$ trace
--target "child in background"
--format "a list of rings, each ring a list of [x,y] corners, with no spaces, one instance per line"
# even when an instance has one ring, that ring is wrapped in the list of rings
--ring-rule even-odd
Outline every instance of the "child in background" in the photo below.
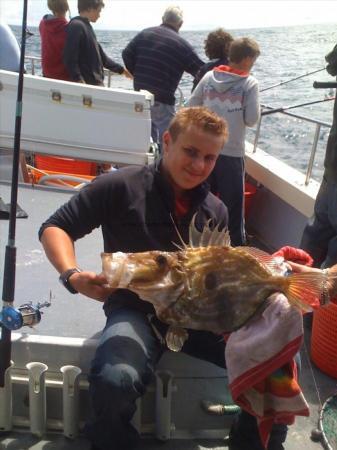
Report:
[[[45,77],[69,81],[70,79],[68,72],[63,62],[63,53],[66,36],[65,28],[68,23],[66,17],[69,7],[67,0],[48,0],[47,4],[52,13],[53,14],[46,14],[41,21],[39,27],[41,39],[42,70],[44,78]]]
[[[193,83],[192,92],[195,88],[204,75],[215,67],[221,65],[228,65],[228,54],[230,45],[234,39],[231,34],[227,32],[221,28],[219,28],[209,33],[204,43],[205,54],[209,58],[209,62],[205,63],[198,72],[194,79]]]
[[[245,132],[246,126],[254,126],[260,116],[260,109],[257,80],[250,75],[250,71],[260,53],[259,46],[252,38],[241,38],[233,40],[229,52],[229,65],[221,65],[206,73],[197,86],[188,102],[188,106],[205,106],[227,120],[229,137],[222,150],[210,178],[211,189],[227,206],[229,213],[229,229],[232,245],[244,245],[246,241],[244,218],[244,172]]]

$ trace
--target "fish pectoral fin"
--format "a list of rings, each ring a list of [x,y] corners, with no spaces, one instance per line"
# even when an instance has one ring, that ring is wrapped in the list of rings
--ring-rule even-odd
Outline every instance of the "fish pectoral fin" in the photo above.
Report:
[[[165,337],[167,346],[171,351],[178,352],[181,350],[185,342],[188,338],[188,333],[185,329],[173,326],[170,326],[168,329]]]

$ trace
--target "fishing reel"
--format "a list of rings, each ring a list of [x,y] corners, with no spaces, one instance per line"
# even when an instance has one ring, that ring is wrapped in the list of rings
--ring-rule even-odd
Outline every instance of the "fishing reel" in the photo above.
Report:
[[[39,302],[34,306],[32,302],[28,302],[16,308],[10,305],[4,305],[2,310],[0,313],[0,324],[6,328],[11,331],[17,330],[25,326],[32,327],[40,322],[42,313],[40,310],[45,307],[51,306],[51,299],[52,297],[51,294],[49,300],[44,302]]]

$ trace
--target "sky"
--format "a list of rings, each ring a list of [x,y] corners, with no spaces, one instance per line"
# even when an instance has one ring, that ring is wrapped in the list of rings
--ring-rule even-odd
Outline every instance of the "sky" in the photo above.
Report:
[[[335,22],[337,27],[337,0],[331,0],[199,0],[170,1],[164,0],[104,0],[106,6],[102,11],[100,20],[94,26],[98,29],[125,30],[139,30],[146,27],[159,24],[164,10],[168,5],[178,5],[184,10],[184,19],[183,30],[208,30],[222,27],[226,29],[253,28]],[[22,10],[23,0],[0,0],[0,18],[10,24],[20,24],[22,19]],[[47,5],[47,0],[28,0],[28,26],[36,26],[44,14],[48,12]],[[68,0],[72,17],[77,15],[77,0]]]

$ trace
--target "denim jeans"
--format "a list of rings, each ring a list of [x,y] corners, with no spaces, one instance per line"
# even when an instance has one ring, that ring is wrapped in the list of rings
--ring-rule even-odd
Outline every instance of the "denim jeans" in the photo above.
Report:
[[[167,130],[169,125],[175,114],[175,106],[162,103],[155,101],[154,105],[151,108],[151,132],[152,140],[159,145],[160,149],[162,145],[162,137],[163,133]]]
[[[92,414],[85,427],[85,433],[88,438],[99,450],[130,450],[136,447],[139,440],[138,431],[129,423],[136,410],[135,401],[145,393],[146,388],[152,377],[156,364],[166,347],[162,345],[156,336],[146,314],[127,306],[123,306],[111,312],[107,319],[107,323],[104,329],[93,360],[89,377],[89,390]],[[225,344],[222,338],[209,332],[189,330],[189,338],[184,345],[182,351],[190,355],[210,362],[225,368]],[[246,449],[253,450],[252,441],[259,449],[260,441],[257,428],[251,425],[257,420],[245,412],[239,420],[239,432],[246,431],[243,435],[243,445],[247,445]],[[161,335],[165,334],[167,326],[154,317],[154,324]],[[284,430],[281,439],[286,436],[286,426],[282,426]]]
[[[316,199],[313,217],[309,220],[304,230],[301,242],[300,247],[307,251],[313,258],[315,267],[330,267],[337,263],[337,184],[333,182],[328,182],[324,177],[323,179]]]

